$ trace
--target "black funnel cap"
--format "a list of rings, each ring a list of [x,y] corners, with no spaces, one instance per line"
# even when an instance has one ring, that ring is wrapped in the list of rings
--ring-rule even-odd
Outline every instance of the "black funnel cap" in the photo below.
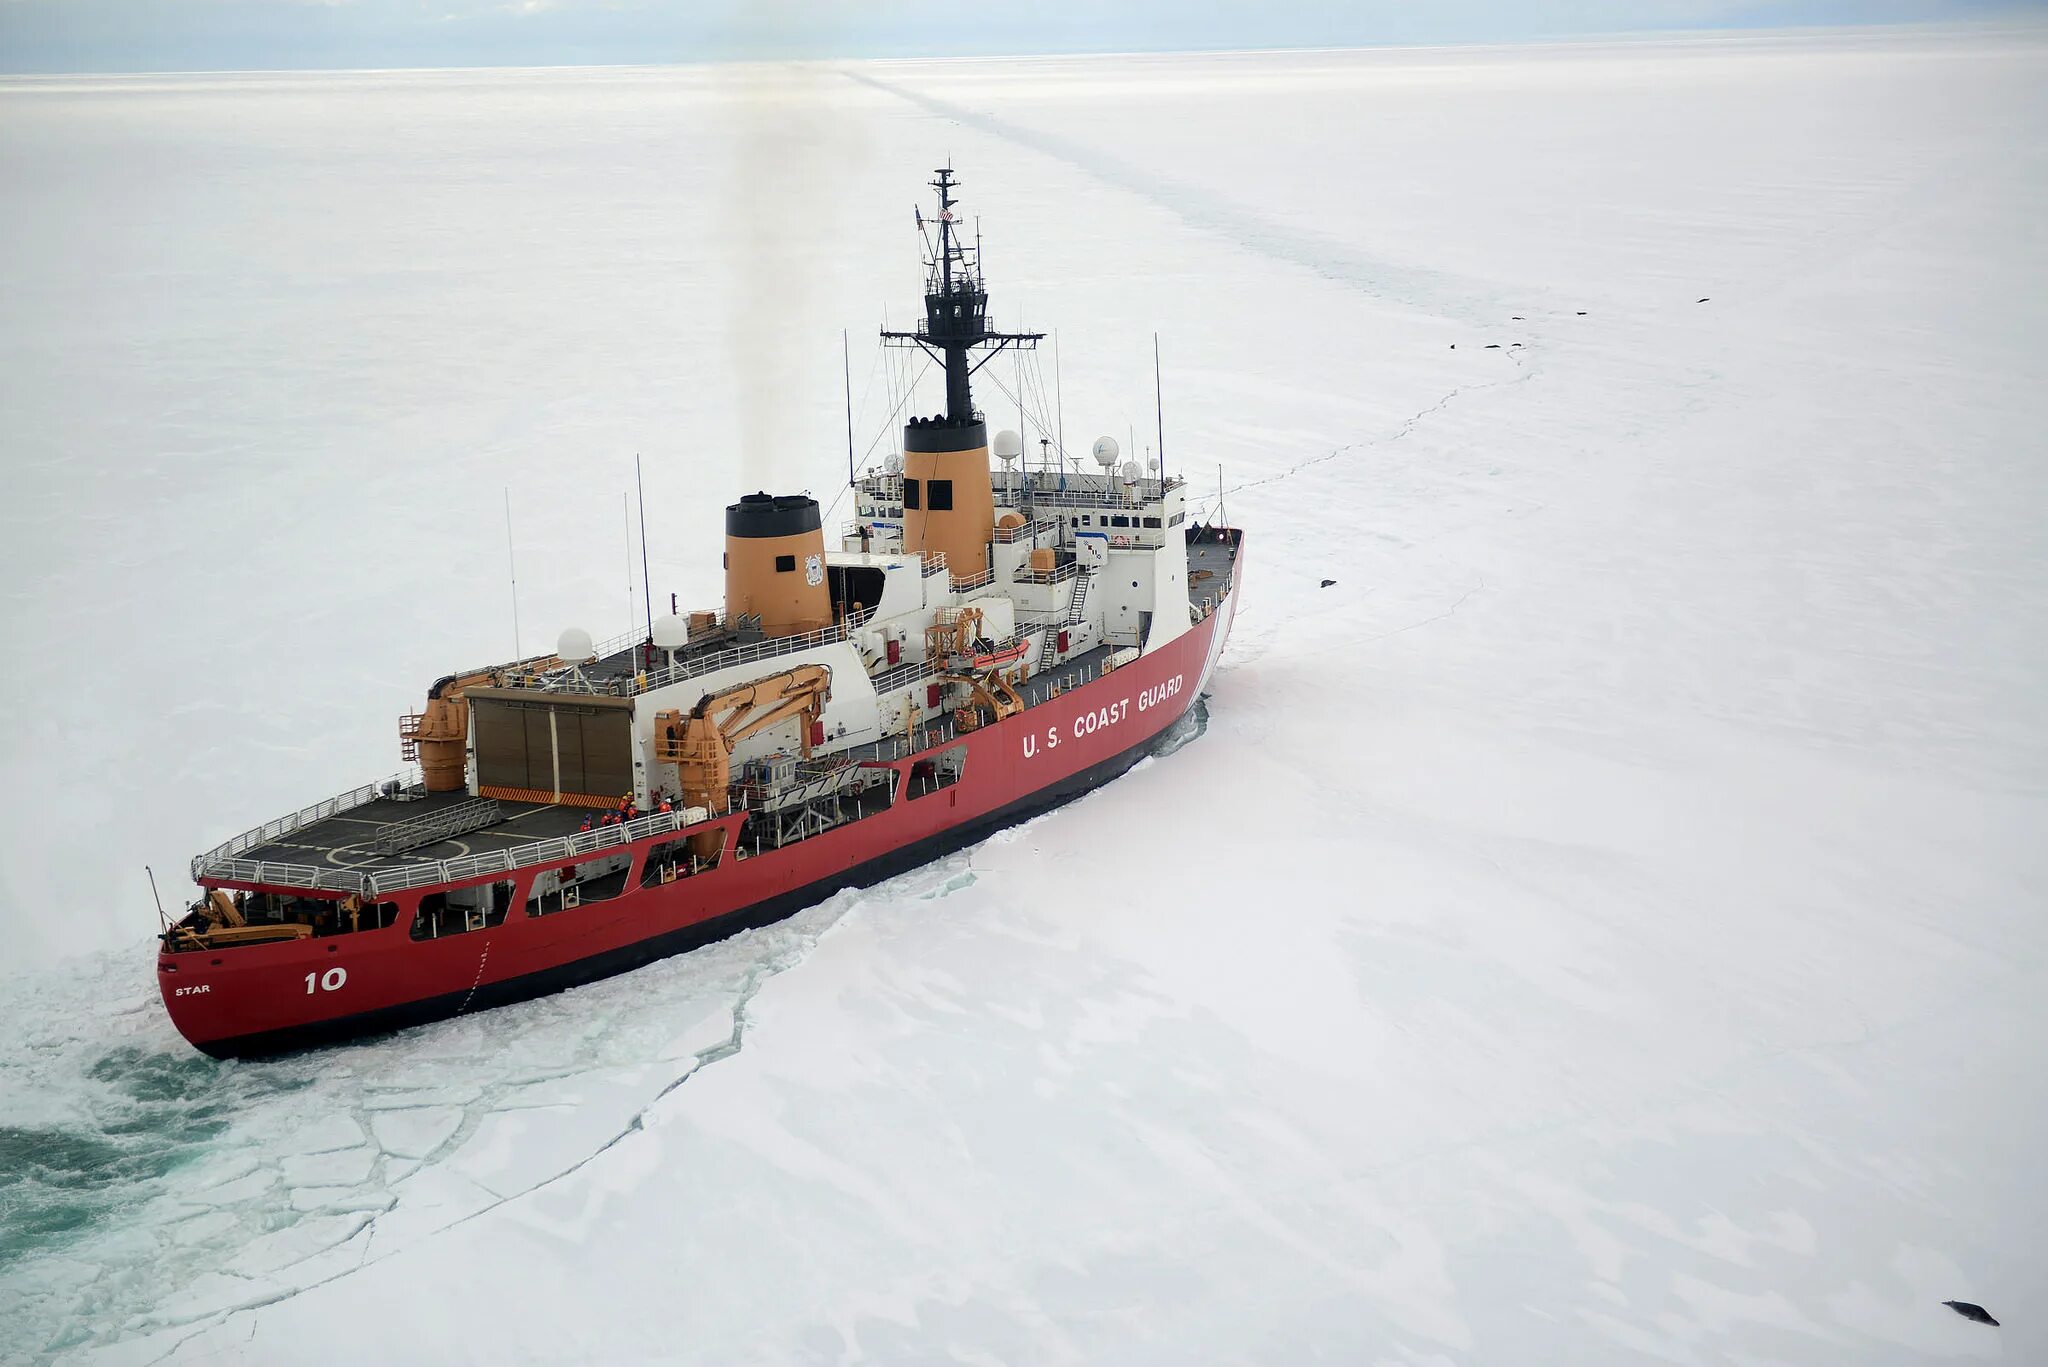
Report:
[[[728,537],[751,539],[777,538],[821,530],[822,523],[819,505],[815,499],[805,495],[771,496],[762,491],[744,496],[726,509],[726,533]]]

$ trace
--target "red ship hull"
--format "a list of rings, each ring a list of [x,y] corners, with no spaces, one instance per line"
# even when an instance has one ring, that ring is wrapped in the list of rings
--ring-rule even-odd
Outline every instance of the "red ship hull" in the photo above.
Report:
[[[409,927],[421,896],[447,887],[400,893],[397,919],[384,929],[208,953],[160,954],[159,986],[175,1027],[196,1047],[219,1058],[272,1053],[411,1025],[519,1001],[606,977],[790,915],[847,887],[866,886],[930,861],[1100,785],[1130,768],[1195,704],[1227,638],[1244,572],[1241,550],[1232,589],[1211,614],[1172,643],[1037,707],[888,765],[898,770],[898,799],[889,809],[752,858],[723,857],[714,868],[672,882],[638,886],[652,838],[638,841],[623,895],[538,917],[520,914],[542,869],[526,868],[513,875],[512,912],[497,926],[430,940],[412,940]],[[911,768],[937,751],[964,743],[968,753],[959,781],[925,796],[908,796]],[[722,818],[730,848],[739,846],[743,815]],[[227,885],[272,891],[258,883]]]

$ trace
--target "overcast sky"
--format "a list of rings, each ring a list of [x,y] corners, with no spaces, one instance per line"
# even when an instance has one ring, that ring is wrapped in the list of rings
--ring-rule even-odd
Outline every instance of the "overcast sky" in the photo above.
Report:
[[[1638,30],[1829,25],[1978,19],[2048,9],[2048,0],[1503,0],[1027,0],[1000,6],[981,0],[880,0],[0,0],[0,71],[189,70],[685,62],[756,58],[914,56],[1511,41]]]

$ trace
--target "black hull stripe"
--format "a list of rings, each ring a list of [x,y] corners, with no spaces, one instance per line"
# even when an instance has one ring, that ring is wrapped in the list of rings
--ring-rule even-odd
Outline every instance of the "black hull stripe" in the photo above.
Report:
[[[1186,708],[1160,732],[1121,753],[971,821],[901,847],[832,876],[715,918],[541,971],[461,991],[344,1017],[202,1043],[196,1047],[217,1058],[254,1057],[314,1047],[364,1035],[388,1032],[538,997],[620,974],[753,928],[776,923],[847,888],[865,887],[926,864],[983,839],[994,832],[1061,805],[1117,777],[1151,752],[1187,713]]]

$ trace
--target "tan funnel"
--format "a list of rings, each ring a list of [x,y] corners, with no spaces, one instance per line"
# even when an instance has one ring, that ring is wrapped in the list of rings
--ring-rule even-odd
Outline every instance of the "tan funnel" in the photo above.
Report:
[[[758,613],[766,636],[788,636],[822,629],[832,623],[819,505],[809,496],[771,496],[757,492],[726,508],[726,608],[729,618]]]
[[[987,428],[984,422],[913,421],[904,432],[904,543],[907,550],[924,555],[943,553],[952,579],[957,582],[985,572],[994,528],[994,508],[989,468]]]
[[[400,718],[401,757],[420,763],[425,788],[431,792],[453,792],[467,786],[466,759],[470,709],[464,690],[477,685],[495,683],[495,677],[490,671],[441,679],[432,687],[424,712]]]

